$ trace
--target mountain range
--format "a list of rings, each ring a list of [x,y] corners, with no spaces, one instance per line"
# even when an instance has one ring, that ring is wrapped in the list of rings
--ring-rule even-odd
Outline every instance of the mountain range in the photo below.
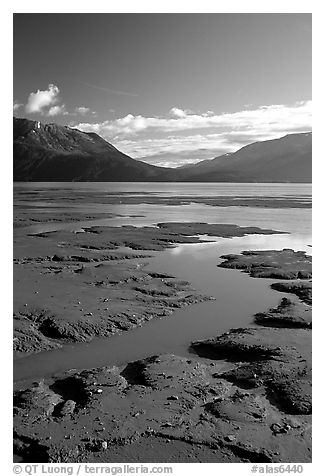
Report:
[[[47,124],[20,118],[13,118],[13,181],[55,181],[68,182],[73,181],[170,182],[291,182],[309,183],[312,178],[312,132],[307,132],[287,135],[278,139],[256,142],[248,145],[233,153],[174,169],[154,166],[134,159],[121,152],[108,142],[95,133],[82,131],[65,126],[54,124]]]

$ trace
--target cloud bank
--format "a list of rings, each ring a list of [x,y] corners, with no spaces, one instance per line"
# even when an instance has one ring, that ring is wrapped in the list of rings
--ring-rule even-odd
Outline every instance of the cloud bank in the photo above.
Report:
[[[312,125],[312,101],[301,101],[292,105],[270,105],[229,113],[216,114],[212,111],[207,111],[203,113],[195,113],[191,111],[173,107],[165,117],[148,117],[129,114],[121,118],[95,123],[80,123],[74,126],[81,130],[96,132],[128,155],[156,165],[167,166],[178,166],[184,163],[194,162],[237,150],[241,147],[255,141],[273,139],[291,133],[309,131]]]

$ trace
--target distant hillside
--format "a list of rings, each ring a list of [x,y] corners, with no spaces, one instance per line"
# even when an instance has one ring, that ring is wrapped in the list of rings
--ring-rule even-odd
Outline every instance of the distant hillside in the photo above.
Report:
[[[87,133],[64,126],[53,124],[43,124],[36,121],[14,118],[13,127],[13,169],[14,181],[150,181],[161,180],[167,169],[156,167],[133,159],[119,151],[112,145],[94,133]]]
[[[226,154],[211,160],[205,160],[194,165],[189,168],[178,169],[180,181],[201,182],[280,182],[296,182],[307,183],[312,181],[312,132],[307,133],[293,134],[287,135],[279,139],[257,142],[246,146],[231,154]]]
[[[312,133],[291,134],[278,139],[254,143],[242,148],[236,152],[200,162],[191,166],[172,169],[158,167],[133,159],[120,151],[95,133],[88,133],[67,127],[54,124],[43,124],[36,121],[14,118],[13,125],[13,171],[14,181],[133,181],[214,182],[311,182],[312,174]]]

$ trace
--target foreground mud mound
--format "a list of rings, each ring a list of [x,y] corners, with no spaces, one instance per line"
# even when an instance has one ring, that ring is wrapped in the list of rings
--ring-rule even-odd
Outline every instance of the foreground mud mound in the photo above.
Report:
[[[224,359],[239,363],[236,367],[223,375],[224,378],[245,388],[252,388],[263,387],[269,399],[283,411],[292,414],[310,414],[312,406],[311,397],[311,331],[303,329],[295,330],[294,335],[291,329],[259,328],[247,328],[245,329],[236,329],[210,340],[196,342],[192,344],[193,349],[201,356],[206,356],[212,359]]]
[[[22,384],[15,390],[14,410],[15,431],[14,450],[24,461],[35,462],[249,462],[309,461],[310,457],[309,433],[310,429],[310,416],[305,414],[290,415],[280,410],[264,391],[262,386],[242,389],[227,377],[234,365],[212,361],[199,361],[173,355],[160,355],[130,363],[120,368],[116,367],[67,372],[26,386]]]

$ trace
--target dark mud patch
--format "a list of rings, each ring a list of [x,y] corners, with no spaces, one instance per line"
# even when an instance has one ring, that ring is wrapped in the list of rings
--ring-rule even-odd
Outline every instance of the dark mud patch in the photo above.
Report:
[[[77,405],[82,407],[87,404],[90,396],[84,381],[83,379],[72,376],[60,380],[56,380],[49,388],[57,394],[61,396],[64,401],[73,401]]]

